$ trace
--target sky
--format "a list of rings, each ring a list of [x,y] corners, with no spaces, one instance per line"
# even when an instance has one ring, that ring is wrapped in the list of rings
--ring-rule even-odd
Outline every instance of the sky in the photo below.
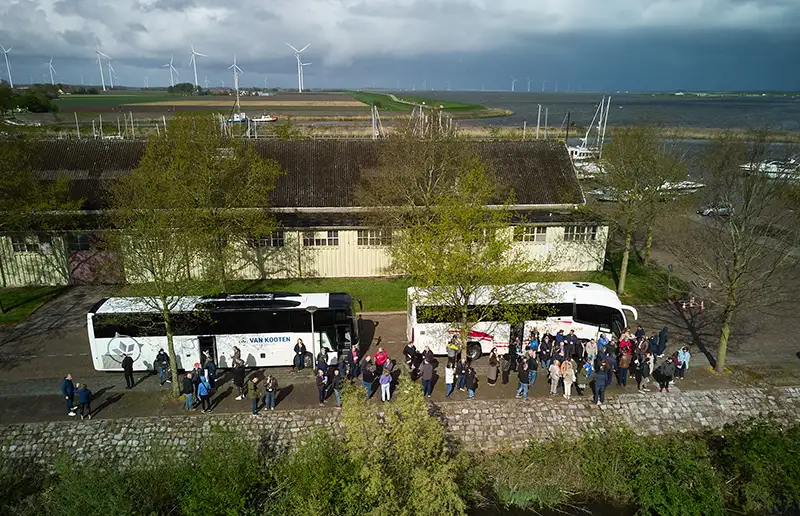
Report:
[[[180,82],[195,82],[189,63],[191,45],[206,56],[196,58],[199,85],[231,86],[234,54],[241,69],[240,86],[297,87],[297,66],[293,51],[285,43],[308,48],[303,54],[305,88],[377,88],[429,90],[510,90],[516,77],[515,90],[557,91],[800,90],[800,0],[113,0],[0,0],[0,42],[7,50],[14,83],[49,82],[48,62],[52,56],[57,82],[100,85],[95,42],[111,58],[117,83],[137,87],[170,85],[167,63],[172,59]],[[4,63],[0,62],[0,78],[8,79]],[[104,73],[108,82],[107,60],[103,59]]]

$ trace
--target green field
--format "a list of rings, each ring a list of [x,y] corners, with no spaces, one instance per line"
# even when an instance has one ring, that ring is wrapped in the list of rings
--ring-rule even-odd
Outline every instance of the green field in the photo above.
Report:
[[[35,311],[62,292],[67,287],[35,286],[30,287],[10,288],[0,290],[0,303],[4,312],[0,316],[0,325],[5,324],[15,324],[24,321]]]
[[[150,93],[136,92],[137,93],[122,94],[74,95],[64,95],[55,101],[61,110],[67,109],[71,107],[110,107],[131,104],[153,102],[161,102],[174,100],[178,101],[185,97],[178,95],[170,95],[163,92],[154,92]]]
[[[409,112],[413,109],[412,105],[392,100],[390,96],[386,94],[362,91],[350,91],[349,94],[355,99],[368,105],[375,104],[380,109],[392,112]],[[478,111],[486,109],[484,106],[454,102],[443,101],[418,97],[411,97],[403,95],[396,95],[397,98],[409,102],[420,104],[424,103],[428,106],[441,106],[447,112],[455,112]]]

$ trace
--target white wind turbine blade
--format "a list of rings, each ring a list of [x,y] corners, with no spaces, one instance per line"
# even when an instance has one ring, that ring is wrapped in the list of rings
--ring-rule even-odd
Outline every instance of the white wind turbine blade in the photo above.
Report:
[[[287,42],[285,44],[291,48],[295,53],[298,53],[302,51],[297,50],[297,49]]]
[[[97,54],[102,57],[104,57],[110,60],[111,58],[111,57],[104,53],[98,50],[97,49]]]
[[[307,49],[310,45],[310,43],[308,44],[298,51],[300,53]]]
[[[7,54],[8,53],[11,51],[12,47],[10,47],[7,49],[1,45],[0,44],[0,48],[2,48],[3,53]]]
[[[208,57],[208,56],[202,53],[197,52],[193,52],[194,55],[204,57]]]

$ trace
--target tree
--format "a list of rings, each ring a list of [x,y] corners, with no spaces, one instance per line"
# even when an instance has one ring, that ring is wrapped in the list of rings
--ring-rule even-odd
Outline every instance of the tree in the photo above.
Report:
[[[160,314],[157,324],[163,324],[167,340],[173,379],[173,394],[178,395],[177,364],[173,346],[174,311],[186,295],[215,291],[214,286],[223,286],[232,254],[224,243],[246,241],[250,232],[274,227],[268,211],[268,195],[278,171],[276,163],[259,157],[246,143],[232,141],[219,134],[212,117],[176,116],[170,123],[165,134],[151,136],[140,164],[132,173],[113,184],[110,190],[111,220],[120,231],[113,234],[110,243],[122,254],[132,294],[143,298],[144,302]]]
[[[464,515],[467,509],[459,494],[456,480],[461,462],[453,458],[448,450],[444,427],[428,413],[428,407],[420,390],[405,376],[401,376],[396,390],[398,397],[383,413],[381,419],[371,405],[363,402],[366,393],[363,388],[347,387],[343,394],[342,420],[345,436],[345,450],[358,467],[363,489],[364,505],[373,509],[370,514],[419,515]]]
[[[644,125],[620,129],[614,133],[612,141],[605,153],[603,163],[606,173],[602,180],[609,192],[616,197],[615,208],[615,218],[624,233],[622,255],[617,292],[624,293],[633,235],[638,227],[645,224],[647,232],[644,255],[645,260],[649,260],[654,224],[669,206],[669,192],[664,190],[663,184],[681,182],[686,176],[686,168],[681,159],[660,140],[657,127]]]
[[[382,150],[379,168],[366,179],[360,193],[362,205],[383,207],[372,216],[381,240],[388,243],[393,272],[407,276],[420,288],[418,300],[441,306],[437,309],[446,320],[454,321],[451,331],[457,332],[464,350],[471,330],[479,322],[495,320],[517,320],[519,315],[505,302],[532,271],[547,269],[544,265],[528,260],[514,247],[511,204],[512,198],[503,194],[503,189],[493,174],[477,156],[472,146],[441,124],[436,112],[431,112],[421,126],[417,120],[396,132]],[[475,303],[478,293],[485,299],[485,303]]]
[[[798,171],[775,174],[770,178],[761,168],[761,163],[769,156],[770,149],[765,132],[755,132],[742,139],[726,134],[711,146],[699,162],[706,172],[703,196],[706,203],[733,207],[733,213],[728,216],[715,215],[689,220],[674,229],[669,242],[670,248],[683,265],[712,285],[719,296],[718,302],[721,309],[716,371],[724,372],[729,339],[736,315],[742,308],[781,301],[795,289],[798,262],[797,246],[800,242],[800,222],[792,189]]]

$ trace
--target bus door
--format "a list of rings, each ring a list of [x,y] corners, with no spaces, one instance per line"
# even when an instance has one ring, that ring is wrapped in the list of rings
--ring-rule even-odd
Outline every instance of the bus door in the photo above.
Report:
[[[198,337],[199,344],[200,358],[202,362],[207,351],[210,356],[211,356],[215,363],[217,363],[217,352],[216,337],[212,335],[213,336],[202,336]]]
[[[336,310],[335,315],[335,345],[338,351],[344,349],[349,350],[351,345],[354,343],[352,331],[353,325],[352,317],[348,317],[346,310]]]

